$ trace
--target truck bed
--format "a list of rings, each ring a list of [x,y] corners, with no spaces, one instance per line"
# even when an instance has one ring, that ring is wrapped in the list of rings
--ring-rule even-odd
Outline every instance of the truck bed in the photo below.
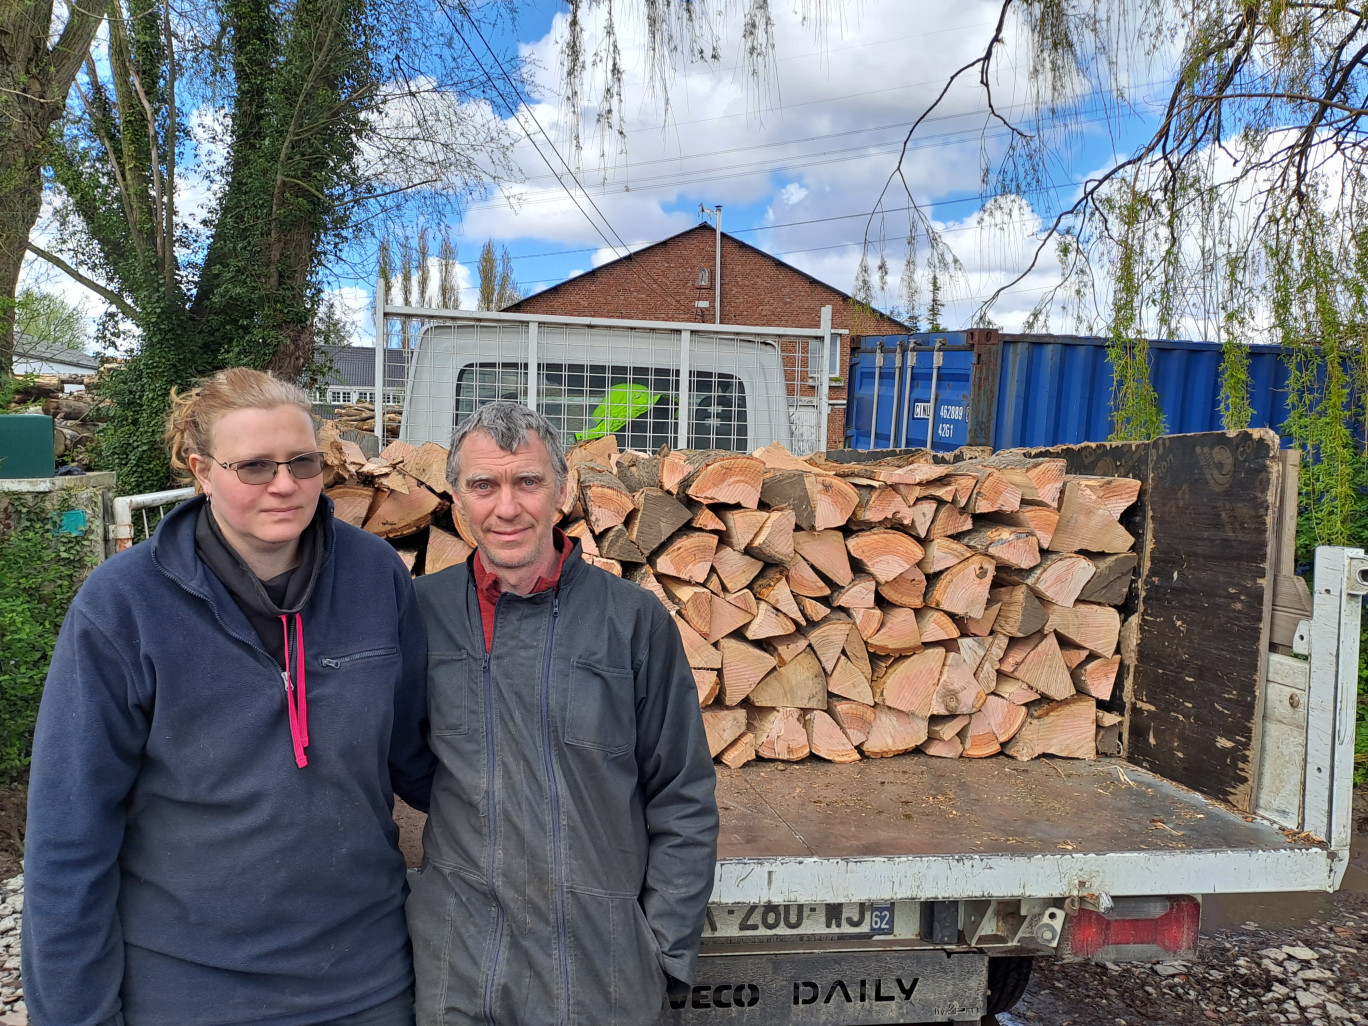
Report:
[[[1311,837],[1288,837],[1271,823],[1246,816],[1122,760],[1081,761],[1047,758],[1024,762],[1004,758],[946,760],[913,755],[840,766],[809,760],[798,763],[752,763],[736,771],[719,766],[717,793],[721,815],[718,880],[713,902],[857,900],[1107,894],[1213,893],[1332,889],[1331,855]]]

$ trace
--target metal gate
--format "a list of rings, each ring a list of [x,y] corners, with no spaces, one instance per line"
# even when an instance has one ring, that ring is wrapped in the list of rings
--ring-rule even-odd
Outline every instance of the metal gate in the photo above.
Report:
[[[840,346],[831,327],[831,307],[823,308],[819,324],[809,329],[440,310],[376,305],[376,335],[387,351],[376,348],[377,434],[387,396],[402,395],[401,439],[416,444],[428,441],[448,444],[453,428],[482,405],[502,398],[521,402],[546,414],[567,444],[604,434],[616,434],[624,448],[714,448],[747,451],[778,441],[801,455],[827,447],[831,346]],[[395,349],[405,354],[401,362],[393,359]]]

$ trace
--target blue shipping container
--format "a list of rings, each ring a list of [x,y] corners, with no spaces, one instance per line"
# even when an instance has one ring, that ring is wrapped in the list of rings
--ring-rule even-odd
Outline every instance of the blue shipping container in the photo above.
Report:
[[[1111,433],[1112,368],[1103,337],[1003,334],[989,328],[966,331],[864,337],[853,340],[845,432],[847,447],[862,449],[929,447],[946,453],[964,445],[986,445],[999,449],[1105,441]],[[1221,350],[1217,342],[1150,341],[1153,380],[1169,434],[1223,430],[1219,405]],[[1250,426],[1281,430],[1287,418],[1285,350],[1275,345],[1249,346],[1250,400],[1254,411]]]

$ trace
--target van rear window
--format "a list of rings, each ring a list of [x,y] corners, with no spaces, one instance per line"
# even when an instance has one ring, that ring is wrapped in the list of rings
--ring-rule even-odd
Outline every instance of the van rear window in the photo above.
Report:
[[[549,362],[538,365],[539,408],[559,431],[568,447],[581,435],[616,434],[622,448],[654,449],[665,443],[674,448],[678,439],[678,372],[671,369]],[[750,447],[745,389],[740,379],[732,374],[695,371],[690,373],[689,448],[747,451]],[[477,408],[499,399],[527,402],[526,371],[524,364],[491,361],[465,365],[457,375],[453,428],[472,415]]]

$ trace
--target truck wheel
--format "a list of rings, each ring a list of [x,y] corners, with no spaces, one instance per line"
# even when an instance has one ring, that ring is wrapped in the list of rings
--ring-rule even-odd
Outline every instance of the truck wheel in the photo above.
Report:
[[[1000,956],[990,957],[988,965],[988,981],[987,1011],[990,1017],[1005,1012],[1016,1005],[1025,992],[1032,970],[1033,958],[1028,956]]]

